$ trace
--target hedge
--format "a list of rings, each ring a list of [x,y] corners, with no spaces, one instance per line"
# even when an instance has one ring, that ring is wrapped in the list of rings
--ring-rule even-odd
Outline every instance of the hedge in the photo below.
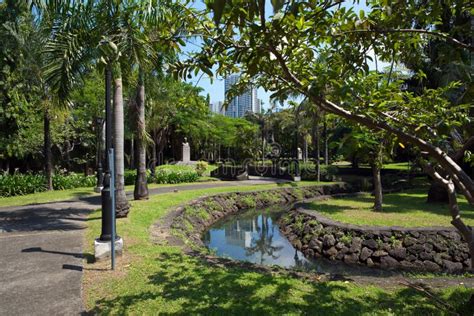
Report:
[[[0,197],[5,197],[28,194],[46,191],[46,177],[42,174],[30,174],[32,173],[25,174],[15,173],[17,174],[10,175],[6,174],[0,175]],[[62,190],[83,187],[91,187],[95,185],[97,180],[95,176],[86,176],[74,173],[71,173],[66,175],[62,174],[54,174],[52,180],[54,190]]]

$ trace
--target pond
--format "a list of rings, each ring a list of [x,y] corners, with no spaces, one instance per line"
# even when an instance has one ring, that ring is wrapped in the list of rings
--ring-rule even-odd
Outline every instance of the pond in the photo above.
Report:
[[[276,265],[287,268],[294,268],[307,271],[315,271],[319,273],[373,275],[386,275],[386,271],[359,266],[348,265],[342,262],[331,261],[323,258],[305,258],[303,253],[294,248],[284,235],[279,231],[278,220],[287,209],[263,209],[255,210],[231,216],[215,223],[203,236],[203,240],[206,246],[218,256],[265,265]]]

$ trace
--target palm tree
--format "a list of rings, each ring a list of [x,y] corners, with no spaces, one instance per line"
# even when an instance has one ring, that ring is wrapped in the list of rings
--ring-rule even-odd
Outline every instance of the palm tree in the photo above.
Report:
[[[124,133],[123,114],[122,75],[121,66],[119,62],[120,52],[114,42],[121,38],[119,19],[122,9],[121,5],[109,1],[100,3],[92,2],[79,3],[67,1],[50,1],[47,5],[42,16],[51,18],[43,20],[50,26],[51,35],[45,46],[44,52],[46,60],[44,70],[47,83],[57,100],[57,104],[67,104],[69,95],[81,72],[86,71],[91,61],[99,57],[102,62],[106,64],[106,68],[112,69],[114,88],[114,139],[116,183],[116,208],[118,217],[122,217],[127,215],[129,208],[124,189],[124,162],[123,137]],[[107,51],[98,51],[99,43],[104,37],[110,45],[100,45],[101,49],[108,47]],[[58,22],[59,18],[63,19]]]
[[[53,111],[68,109],[68,96],[75,82],[75,76],[83,70],[84,60],[88,59],[88,47],[79,44],[90,29],[90,25],[87,19],[88,14],[92,8],[92,4],[79,5],[69,1],[31,1],[29,4],[35,18],[35,38],[33,42],[40,46],[39,50],[29,48],[31,52],[40,52],[33,58],[37,66],[36,71],[32,72],[43,92],[42,103],[44,114],[44,146],[46,186],[49,191],[53,189],[52,179],[53,169],[51,148],[52,144],[50,127]]]
[[[157,53],[158,51],[162,58],[169,58],[173,59],[177,48],[176,39],[185,29],[183,22],[186,20],[181,7],[167,1],[155,0],[137,0],[129,5],[123,15],[122,23],[124,50],[124,56],[132,56],[133,66],[137,67],[138,75],[137,85],[136,87],[135,108],[136,112],[135,119],[137,146],[137,172],[134,193],[134,199],[148,199],[148,192],[146,170],[146,147],[148,136],[146,132],[145,109],[145,72],[155,67],[159,73],[162,66]],[[175,30],[172,34],[169,29]],[[169,16],[173,16],[172,20]]]

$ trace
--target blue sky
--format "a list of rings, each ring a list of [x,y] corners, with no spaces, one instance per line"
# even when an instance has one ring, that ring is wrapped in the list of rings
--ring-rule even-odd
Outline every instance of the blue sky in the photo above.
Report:
[[[191,79],[187,79],[187,81],[203,88],[203,95],[209,94],[211,102],[223,101],[225,97],[224,96],[224,78],[213,78],[212,84],[209,77],[205,74],[200,73]],[[267,109],[270,103],[269,100],[270,93],[259,87],[257,94],[258,94],[258,98],[263,100],[264,108]],[[199,42],[189,42],[183,50],[184,54],[195,51],[199,50]],[[365,1],[361,1],[362,3],[358,4],[346,3],[345,6],[349,7],[353,6],[355,12],[359,12],[360,9],[367,11],[368,9],[366,5],[365,6]],[[196,1],[193,5],[194,8],[201,9],[205,9],[205,4],[200,1]],[[271,4],[271,2],[267,0],[266,3],[266,11],[270,15],[273,11]],[[380,68],[380,61],[379,66]]]

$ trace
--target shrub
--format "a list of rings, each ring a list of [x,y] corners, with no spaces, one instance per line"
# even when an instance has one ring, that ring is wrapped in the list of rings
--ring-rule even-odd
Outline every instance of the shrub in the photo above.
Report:
[[[45,177],[41,175],[27,174],[18,174],[10,175],[6,174],[4,175],[0,175],[0,196],[5,197],[18,195],[22,195],[44,191],[46,190],[45,181],[46,183]]]
[[[15,173],[17,174],[10,175],[6,174],[0,175],[0,196],[5,197],[29,194],[46,191],[46,177],[42,174],[33,174],[29,173],[25,174]],[[82,187],[93,187],[96,183],[96,176],[86,176],[74,173],[68,174],[54,174],[52,180],[54,190],[61,190]]]
[[[174,184],[188,182],[194,182],[198,180],[199,176],[197,172],[194,168],[190,166],[170,165],[163,165],[159,166],[155,169],[155,175],[156,176],[152,177],[151,172],[147,169],[147,179],[148,183],[169,184]],[[125,181],[125,185],[135,185],[136,171],[134,170],[126,170],[124,177]]]
[[[195,169],[199,176],[202,176],[206,171],[208,167],[208,163],[204,161],[198,161],[195,167]]]
[[[57,174],[53,175],[52,181],[54,190],[63,190],[76,188],[83,187],[92,187],[96,185],[97,180],[96,176],[86,176],[74,173],[69,173],[71,174],[65,175]]]
[[[124,175],[124,179],[125,185],[133,185],[135,184],[136,176],[136,170],[126,170]],[[147,182],[149,183],[153,183],[153,178],[152,178],[150,170],[147,169],[146,171],[147,177]]]
[[[191,167],[187,166],[165,165],[160,166],[156,169],[154,182],[162,184],[172,184],[188,182],[194,182],[198,180],[199,176],[195,169]]]

